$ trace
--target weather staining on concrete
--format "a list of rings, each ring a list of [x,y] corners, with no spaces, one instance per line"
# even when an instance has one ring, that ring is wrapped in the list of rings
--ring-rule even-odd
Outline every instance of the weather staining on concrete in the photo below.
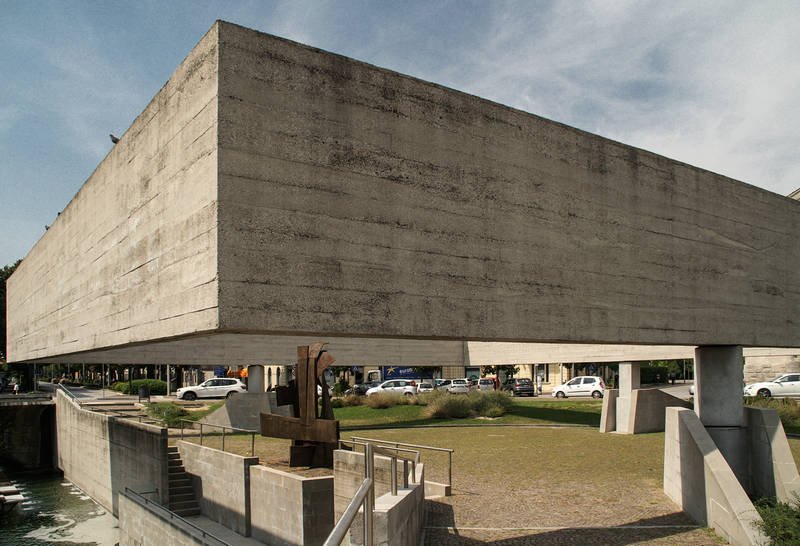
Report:
[[[800,302],[799,202],[745,184],[469,95],[221,21],[210,30],[113,149],[9,281],[9,357],[18,362],[79,353],[90,362],[92,352],[155,342],[151,359],[193,358],[170,344],[196,336],[249,335],[251,341],[269,335],[408,339],[797,347],[800,343],[795,314]]]

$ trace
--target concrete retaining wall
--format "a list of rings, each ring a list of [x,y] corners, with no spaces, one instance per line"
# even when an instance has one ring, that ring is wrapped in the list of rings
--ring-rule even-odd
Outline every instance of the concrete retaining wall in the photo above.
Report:
[[[776,410],[748,407],[744,407],[745,422],[747,429],[746,436],[747,450],[750,456],[750,480],[751,494],[758,496],[773,497],[785,502],[795,501],[795,493],[800,493],[800,477],[778,414]]]
[[[617,410],[617,401],[619,394],[619,389],[607,389],[604,394],[599,431],[603,433],[612,432],[616,430]]]
[[[150,546],[163,545],[178,546],[203,545],[203,541],[193,537],[191,533],[163,519],[138,503],[121,494],[119,500],[119,546]]]
[[[179,440],[178,446],[185,469],[192,477],[193,486],[203,515],[244,536],[250,536],[251,529],[250,492],[250,467],[258,463],[258,457],[245,457]]]
[[[424,464],[417,465],[416,474],[411,481],[420,485],[410,484],[408,489],[402,489],[402,481],[398,485],[398,496],[391,496],[391,473],[390,458],[376,455],[374,468],[375,472],[374,483],[376,501],[374,527],[376,544],[416,545],[423,524],[425,491],[424,480]],[[342,450],[336,450],[334,454],[334,504],[336,521],[338,521],[364,479],[364,454]],[[360,511],[350,528],[350,544],[363,544],[363,517]],[[398,471],[402,470],[402,463],[398,463]]]
[[[127,487],[139,492],[158,490],[161,504],[167,504],[168,497],[167,430],[129,420],[112,417],[84,410],[59,390],[56,401],[57,437],[57,464],[67,478],[116,516],[118,512],[119,493]]]
[[[721,536],[735,545],[756,545],[767,544],[768,540],[754,525],[761,519],[745,491],[696,414],[690,409],[670,407],[666,409],[666,423],[664,469],[664,491],[677,505],[699,523],[711,527]]]
[[[274,546],[297,545],[315,546],[323,543],[334,526],[334,477],[324,477],[306,478],[297,475],[258,465],[250,466],[250,504],[252,538]]]

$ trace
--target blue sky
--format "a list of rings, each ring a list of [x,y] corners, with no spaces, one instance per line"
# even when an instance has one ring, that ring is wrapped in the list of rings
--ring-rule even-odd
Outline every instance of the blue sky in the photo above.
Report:
[[[134,2],[0,1],[0,267],[24,256],[111,148],[108,133],[122,134],[217,18],[302,42],[484,97],[726,175],[784,195],[800,187],[800,106],[800,5],[796,2],[565,1],[489,2],[340,1],[292,2]]]

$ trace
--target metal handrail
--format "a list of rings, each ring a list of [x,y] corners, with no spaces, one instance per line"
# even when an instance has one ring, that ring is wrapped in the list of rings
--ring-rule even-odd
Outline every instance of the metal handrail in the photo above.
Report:
[[[60,383],[56,385],[65,393],[65,394],[69,396],[71,400],[75,401],[78,405],[82,405],[82,403],[78,397],[73,393],[64,385]]]
[[[201,541],[203,545],[214,546],[231,546],[230,544],[192,523],[161,505],[148,499],[141,494],[125,486],[123,494],[127,497],[136,502],[150,511],[159,515],[163,518],[169,518],[169,522],[173,524],[174,519],[185,527],[189,527],[186,530],[192,537]]]
[[[446,485],[452,487],[452,459],[454,451],[453,449],[413,444],[360,437],[352,436],[351,440],[363,443],[364,442],[393,446],[397,447],[401,446],[406,448],[417,449],[421,449],[431,451],[444,452],[448,453],[448,480]]]
[[[178,421],[181,423],[180,432],[180,437],[182,441],[184,437],[184,423],[191,423],[191,425],[199,425],[200,441],[199,445],[203,446],[203,426],[222,428],[222,444],[221,451],[225,452],[225,431],[230,430],[235,433],[246,433],[251,435],[251,456],[254,456],[255,450],[255,435],[257,434],[255,431],[227,426],[182,419]]]
[[[323,546],[339,546],[343,540],[347,532],[355,519],[359,509],[364,503],[366,498],[372,487],[373,483],[372,478],[365,478],[344,512],[323,544]]]

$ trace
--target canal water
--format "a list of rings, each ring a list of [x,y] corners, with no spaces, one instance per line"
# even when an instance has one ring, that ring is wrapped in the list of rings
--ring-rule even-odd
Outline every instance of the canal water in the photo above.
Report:
[[[26,500],[11,511],[0,515],[0,546],[39,546],[48,545],[71,546],[114,546],[119,540],[117,521],[113,516],[58,473],[46,471],[17,471],[7,468],[0,468],[0,479],[7,480],[17,488]]]

